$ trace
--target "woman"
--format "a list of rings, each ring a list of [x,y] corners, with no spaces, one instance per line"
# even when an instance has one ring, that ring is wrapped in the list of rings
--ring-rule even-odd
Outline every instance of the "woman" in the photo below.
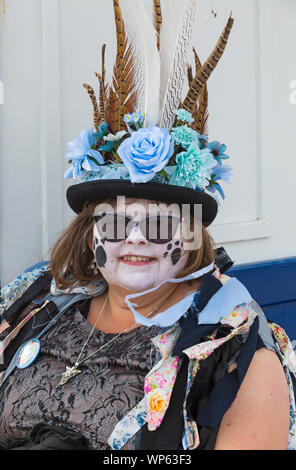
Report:
[[[148,241],[138,224],[126,231],[124,240],[110,241],[103,239],[113,230],[117,215],[126,215],[132,220],[139,221],[151,217],[150,223],[160,223],[154,218],[157,214],[164,218],[163,223],[170,223],[169,215],[179,219],[178,215],[165,210],[166,205],[143,199],[126,199],[126,206],[116,204],[116,200],[105,201],[113,211],[111,219],[98,219],[101,207],[105,208],[104,201],[87,205],[60,238],[52,251],[51,264],[55,288],[70,291],[87,282],[90,289],[94,282],[97,289],[104,287],[101,295],[94,295],[90,300],[79,302],[69,309],[41,339],[41,349],[35,361],[23,369],[15,369],[0,390],[2,407],[0,422],[2,448],[25,448],[34,449],[77,448],[110,449],[108,440],[114,428],[143,398],[144,379],[155,363],[157,349],[150,340],[164,331],[158,325],[147,326],[136,323],[132,312],[124,301],[127,295],[153,288],[169,278],[183,278],[188,274],[210,265],[214,258],[213,243],[203,227],[201,248],[192,252],[183,250],[184,239],[179,226],[168,225],[168,238],[165,243],[158,243],[159,239]],[[289,394],[286,379],[280,362],[274,351],[261,347],[254,355],[237,396],[223,418],[220,427],[204,438],[205,449],[216,438],[215,449],[287,449],[289,429]],[[163,312],[176,305],[189,294],[199,292],[201,282],[200,277],[176,284],[164,282],[158,289],[137,298],[137,312],[144,317],[154,318],[160,308]],[[63,385],[57,386],[67,366],[73,366],[78,360],[80,373],[71,377]],[[123,445],[122,449],[141,448],[143,436],[140,431]],[[3,340],[10,329],[4,322],[1,326]],[[102,232],[107,220],[109,224],[107,235]],[[94,256],[99,267],[95,270],[92,261]],[[232,356],[224,350],[224,361]],[[204,428],[200,426],[200,435],[204,436]],[[27,312],[34,307],[32,303],[26,308]],[[95,272],[87,271],[91,264]],[[211,330],[217,330],[217,325],[212,325]],[[236,367],[234,361],[229,369]],[[216,369],[208,371],[214,375]],[[38,327],[38,322],[30,328]],[[161,398],[157,405],[162,406]]]
[[[268,323],[262,311],[242,284],[224,275],[230,259],[220,260],[206,229],[217,216],[217,193],[224,197],[221,181],[229,182],[230,168],[224,164],[226,146],[205,137],[206,124],[207,80],[223,54],[233,23],[230,18],[213,52],[202,67],[196,54],[196,75],[188,69],[189,91],[181,101],[184,73],[171,77],[163,97],[160,93],[160,63],[158,42],[148,39],[153,60],[143,65],[154,86],[133,87],[133,77],[142,55],[133,63],[118,0],[114,0],[117,41],[117,54],[112,87],[106,87],[103,53],[99,106],[91,87],[85,85],[92,100],[94,112],[94,128],[83,132],[69,145],[67,178],[74,178],[75,183],[67,189],[67,201],[77,216],[52,249],[50,264],[21,275],[1,292],[3,319],[1,330],[3,356],[1,389],[0,444],[3,448],[58,449],[276,449],[295,448],[295,405],[293,392],[295,356],[288,338],[278,326]],[[186,52],[194,19],[193,2],[175,2],[176,17],[187,21],[182,34],[182,54]],[[154,0],[158,38],[162,39],[159,1]],[[144,102],[147,115],[134,111],[141,99],[141,91],[145,90]],[[140,26],[146,21],[145,34],[149,31],[147,19],[139,1]],[[172,66],[180,56],[179,45],[172,55]],[[133,47],[140,45],[145,35],[140,35]]]

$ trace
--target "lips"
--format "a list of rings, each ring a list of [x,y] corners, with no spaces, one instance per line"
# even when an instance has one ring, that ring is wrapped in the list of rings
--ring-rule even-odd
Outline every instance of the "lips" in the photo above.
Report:
[[[150,264],[156,260],[156,258],[144,256],[130,255],[124,255],[119,258],[119,261],[126,263],[124,264],[141,265]]]

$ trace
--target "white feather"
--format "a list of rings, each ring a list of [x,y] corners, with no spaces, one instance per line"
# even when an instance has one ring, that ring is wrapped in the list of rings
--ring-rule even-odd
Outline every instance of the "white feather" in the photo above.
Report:
[[[163,22],[160,35],[160,41],[161,47],[160,51],[161,65],[161,73],[160,96],[161,98],[159,123],[160,127],[164,127],[171,129],[175,118],[174,111],[177,109],[182,98],[182,92],[185,78],[187,74],[188,53],[191,42],[193,28],[196,17],[196,0],[168,0],[166,7],[163,12]]]
[[[157,40],[155,28],[151,18],[150,19],[141,0],[120,0],[120,6],[122,10],[123,20],[126,26],[126,30],[132,47],[135,66],[135,78],[137,86],[138,97],[137,110],[146,113],[145,126],[157,125],[159,117],[160,75],[160,56],[157,47]]]

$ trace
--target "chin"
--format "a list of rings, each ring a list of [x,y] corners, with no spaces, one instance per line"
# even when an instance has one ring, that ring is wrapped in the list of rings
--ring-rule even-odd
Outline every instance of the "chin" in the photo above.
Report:
[[[121,286],[122,287],[130,291],[137,292],[145,291],[146,290],[154,287],[158,284],[155,284],[152,280],[151,282],[147,282],[147,278],[145,281],[143,278],[143,282],[140,282],[138,279],[137,282],[127,283],[126,280],[120,284]]]
[[[155,287],[155,285],[153,284],[144,284],[135,286],[135,284],[134,283],[131,287],[130,285],[128,286],[126,285],[125,287],[126,289],[136,293],[139,292],[145,291],[151,288]]]

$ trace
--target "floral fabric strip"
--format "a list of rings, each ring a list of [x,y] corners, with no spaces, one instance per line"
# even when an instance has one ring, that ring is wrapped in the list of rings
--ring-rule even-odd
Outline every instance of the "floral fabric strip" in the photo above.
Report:
[[[152,341],[159,350],[162,357],[158,363],[147,375],[145,379],[144,389],[146,402],[147,418],[148,427],[149,431],[153,431],[159,427],[169,404],[171,394],[175,381],[177,373],[179,361],[179,357],[173,357],[170,355],[182,329],[178,326],[172,328],[158,337],[152,339]]]
[[[290,372],[288,367],[284,365],[284,369],[286,376],[289,389],[290,403],[290,420],[289,433],[287,450],[296,450],[296,410],[294,393],[293,384],[291,376],[292,372]]]
[[[17,335],[19,332],[28,321],[38,312],[44,307],[48,304],[49,301],[47,299],[42,306],[35,309],[28,313],[22,321],[15,327],[13,331],[8,334],[2,342],[0,342],[0,356],[1,356],[6,348],[10,343]]]
[[[77,294],[94,295],[98,295],[105,291],[107,287],[107,283],[104,280],[96,281],[95,280],[90,282],[85,286],[78,285],[73,287],[70,287],[66,289],[58,289],[56,285],[54,278],[51,283],[51,287],[50,288],[51,294],[55,295],[70,294]]]
[[[1,290],[0,303],[0,315],[2,315],[16,300],[22,296],[22,295],[39,276],[45,271],[49,270],[49,264],[47,264],[28,272],[26,272],[20,275]]]
[[[274,323],[270,323],[269,326],[275,337],[281,350],[281,351],[284,356],[286,361],[289,368],[292,372],[296,373],[296,355],[291,343],[286,333],[283,328]]]
[[[242,305],[235,307],[233,311],[223,318],[220,320],[221,324],[226,324],[235,328],[239,325],[240,325],[248,319],[250,311],[249,308],[250,307],[246,304],[242,304]]]
[[[146,409],[146,405],[145,398],[135,406],[131,412],[126,415],[115,427],[108,440],[108,443],[112,449],[117,450],[121,449],[125,445],[127,441],[137,433],[146,422],[147,414]]]
[[[181,331],[180,326],[173,326],[167,331],[151,340],[156,345],[160,352],[161,358],[145,378],[145,396],[142,401],[137,404],[115,427],[108,440],[108,442],[112,449],[117,450],[123,447],[126,442],[147,422],[149,430],[155,430],[160,423],[169,403],[170,395],[169,391],[173,389],[178,363],[178,358],[169,357]]]

